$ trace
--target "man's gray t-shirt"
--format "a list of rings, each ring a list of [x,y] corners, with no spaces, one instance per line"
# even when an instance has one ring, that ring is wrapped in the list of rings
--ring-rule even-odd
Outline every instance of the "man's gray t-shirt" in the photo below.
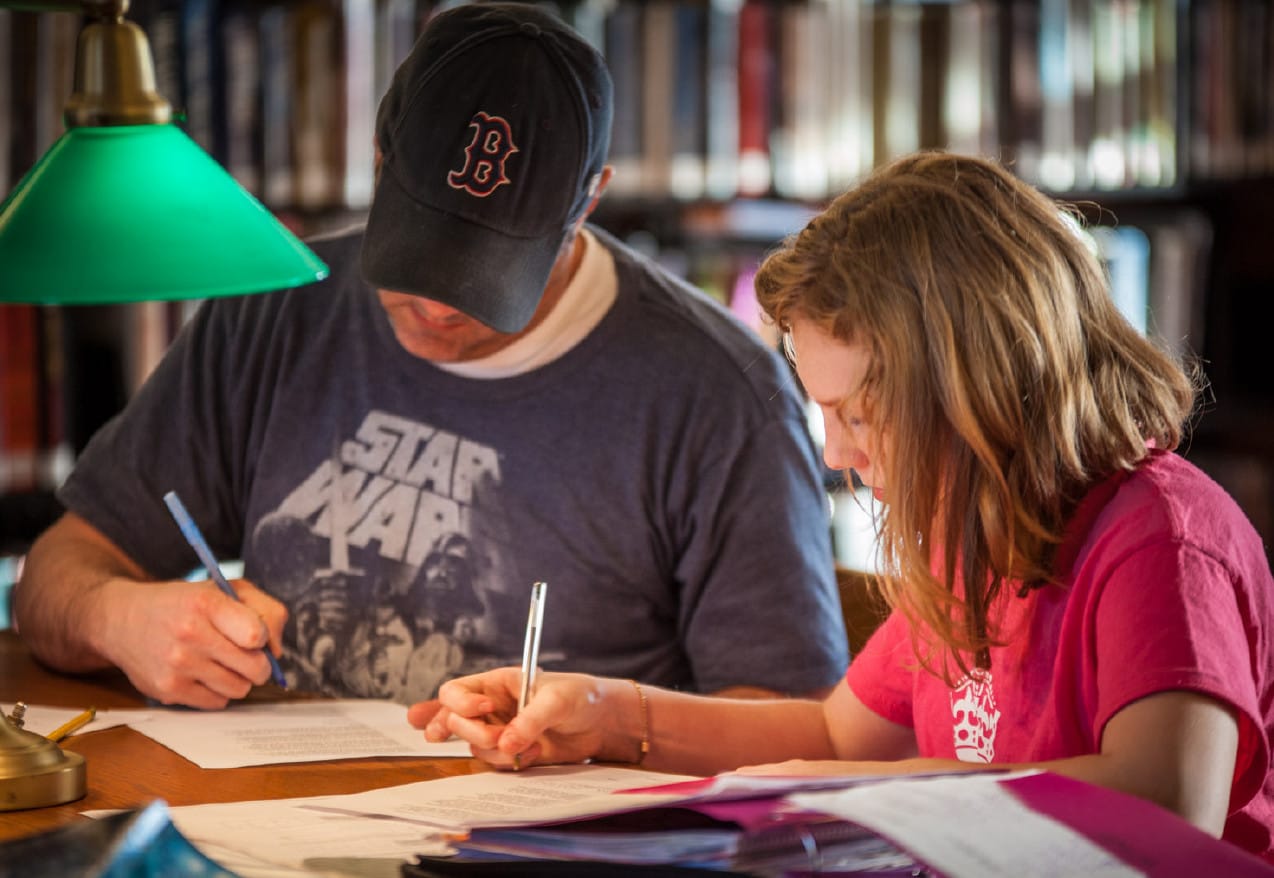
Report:
[[[634,678],[656,684],[705,692],[743,684],[801,693],[837,682],[849,660],[833,573],[820,470],[785,363],[722,308],[598,230],[592,231],[614,254],[619,291],[614,306],[589,335],[562,357],[524,374],[489,381],[459,377],[409,354],[398,344],[376,296],[357,274],[360,234],[315,243],[333,275],[319,284],[270,294],[211,300],[201,307],[135,400],[93,438],[59,497],[157,577],[179,577],[197,563],[161,500],[176,489],[220,557],[244,559],[245,576],[289,607],[282,664],[292,686],[343,695],[386,697],[408,702],[431,697],[445,679],[520,661],[531,583],[548,582],[541,666]]]

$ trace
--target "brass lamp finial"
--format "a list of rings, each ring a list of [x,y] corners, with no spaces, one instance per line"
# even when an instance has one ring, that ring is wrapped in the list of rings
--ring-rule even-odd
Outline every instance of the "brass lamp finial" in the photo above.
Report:
[[[84,26],[78,37],[77,58],[73,91],[64,108],[64,121],[68,127],[107,126],[168,123],[171,119],[171,106],[156,90],[154,62],[149,43],[142,29],[123,18],[128,6],[128,0],[84,0],[84,9],[93,20]]]

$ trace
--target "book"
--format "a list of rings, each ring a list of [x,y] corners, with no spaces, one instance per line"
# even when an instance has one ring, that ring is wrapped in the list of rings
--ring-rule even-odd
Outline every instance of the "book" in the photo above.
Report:
[[[37,484],[44,489],[55,489],[69,476],[74,460],[68,427],[65,310],[58,306],[41,306],[37,312],[38,331],[37,346],[37,398],[39,402]]]
[[[872,73],[873,63],[872,17],[877,14],[874,7],[866,7],[857,0],[829,0],[827,77],[838,86],[832,91],[827,122],[826,146],[829,193],[835,194],[853,184],[873,166],[874,158],[872,128]]]
[[[886,119],[889,97],[892,45],[890,32],[891,10],[887,7],[876,7],[866,22],[867,36],[870,46],[871,67],[868,72],[870,107],[866,125],[871,141],[871,153],[874,164],[882,164],[892,157],[889,148],[886,131]]]
[[[225,155],[225,93],[223,87],[222,44],[217,32],[217,25],[220,15],[220,0],[184,0],[178,5],[179,49],[181,88],[181,105],[184,111],[184,130],[197,144],[218,159]]]
[[[293,30],[292,57],[292,145],[294,185],[293,200],[295,206],[305,210],[318,210],[340,204],[342,150],[345,134],[341,126],[341,86],[338,68],[332,60],[341,57],[341,24],[335,0],[305,0],[289,8]]]
[[[345,208],[360,210],[370,207],[374,183],[374,147],[376,110],[379,98],[375,73],[376,36],[376,10],[374,0],[341,0],[340,16],[342,51],[340,56],[339,129],[344,134],[339,145],[337,175],[341,185],[337,204]]]
[[[779,8],[779,104],[777,124],[771,139],[775,193],[782,197],[812,201],[824,196],[828,189],[827,145],[832,93],[829,65],[829,34],[830,14],[826,1],[811,0],[805,3],[785,5]]]
[[[1211,162],[1212,118],[1220,102],[1224,100],[1224,87],[1213,49],[1216,10],[1212,4],[1192,4],[1188,14],[1189,56],[1193,74],[1188,84],[1190,111],[1185,147],[1187,165],[1193,177],[1204,178],[1209,172]]]
[[[671,191],[671,171],[674,103],[676,93],[684,84],[676,82],[677,28],[675,0],[652,0],[644,5],[642,20],[641,84],[642,118],[639,173],[641,193],[654,197],[666,196]]]
[[[1246,78],[1252,74],[1243,64],[1241,35],[1247,28],[1246,4],[1226,3],[1190,4],[1194,24],[1196,84],[1199,89],[1193,108],[1198,123],[1193,160],[1199,176],[1224,180],[1241,176],[1243,167],[1243,139],[1241,127],[1240,95],[1247,89]]]
[[[4,180],[16,183],[47,151],[64,131],[62,115],[67,100],[71,93],[77,17],[67,13],[16,12],[6,12],[0,27],[9,36],[0,48],[12,48],[12,55],[6,53],[0,65],[0,77],[7,80],[0,88],[0,109],[10,117],[0,123],[0,134],[6,154],[0,161],[0,166],[6,169]]]
[[[14,180],[12,153],[14,120],[17,116],[14,103],[12,65],[16,63],[15,56],[12,45],[12,21],[14,13],[6,9],[0,9],[0,56],[7,60],[0,62],[0,190],[7,195]]]
[[[1128,130],[1127,151],[1128,171],[1126,185],[1132,187],[1152,187],[1158,184],[1159,171],[1158,144],[1152,137],[1151,124],[1157,60],[1154,27],[1157,13],[1153,4],[1147,0],[1124,6],[1121,30],[1123,35],[1125,114],[1125,123]]]
[[[9,78],[7,89],[11,121],[8,131],[8,168],[13,184],[19,182],[41,155],[37,152],[35,115],[36,97],[36,64],[29,52],[25,57],[21,52],[15,51],[0,67],[0,75]],[[37,42],[37,12],[8,11],[9,45],[15,50],[22,46],[34,46]],[[10,190],[6,188],[6,197]]]
[[[1150,29],[1152,60],[1149,76],[1146,118],[1149,152],[1143,179],[1149,186],[1168,187],[1176,185],[1182,177],[1181,148],[1184,115],[1179,109],[1184,91],[1181,86],[1184,72],[1185,54],[1182,50],[1181,15],[1174,0],[1147,0],[1152,4],[1153,20]],[[1268,98],[1274,91],[1267,88],[1264,95]],[[1268,76],[1262,82],[1270,82],[1272,77]]]
[[[999,116],[996,88],[1000,46],[997,37],[999,8],[996,4],[975,0],[951,6],[949,10],[949,24],[946,78],[941,99],[942,124],[946,148],[952,152],[981,156],[996,156],[1000,153]]]
[[[763,196],[769,193],[772,183],[770,147],[775,71],[775,55],[773,47],[774,10],[768,0],[745,0],[738,14],[738,173],[737,194],[747,197]]]
[[[642,165],[643,133],[642,5],[634,0],[621,0],[605,21],[605,55],[613,83],[613,112],[609,162],[615,169],[608,191],[617,196],[641,195],[643,187]]]
[[[40,387],[39,332],[37,306],[26,304],[0,304],[0,493],[34,490],[38,484],[40,404],[39,391]]]
[[[225,153],[222,159],[226,169],[244,189],[259,197],[262,193],[262,159],[261,150],[263,138],[261,53],[259,11],[253,3],[241,1],[226,4],[220,23],[220,38],[225,59]]]
[[[1253,158],[1248,164],[1249,173],[1267,173],[1274,171],[1274,89],[1268,85],[1274,80],[1274,11],[1266,4],[1250,4],[1244,9],[1252,18],[1251,24],[1243,29],[1250,43],[1250,50],[1247,54],[1250,77],[1245,83],[1248,97],[1246,105],[1250,110],[1252,127],[1248,146]]]
[[[1128,123],[1129,109],[1126,105],[1130,94],[1123,88],[1126,71],[1123,28],[1126,24],[1122,3],[1115,0],[1098,0],[1093,4],[1092,21],[1094,72],[1094,136],[1091,144],[1095,186],[1100,189],[1114,189],[1126,187],[1129,178],[1128,145],[1130,134]]]
[[[1149,330],[1178,355],[1201,354],[1205,343],[1205,310],[1208,266],[1214,233],[1212,225],[1206,216],[1196,209],[1173,211],[1171,216],[1146,224],[1150,242]]]
[[[1010,0],[1002,9],[1002,36],[1006,46],[1002,84],[1006,114],[1005,158],[1008,166],[1019,176],[1031,183],[1038,183],[1042,146],[1042,96],[1039,74],[1039,37],[1040,11],[1037,0]]]
[[[185,113],[182,61],[182,12],[183,0],[142,0],[141,4],[134,2],[130,8],[129,16],[142,28],[148,37],[155,66],[156,88],[160,96],[169,102],[174,112],[174,119],[179,120]]]
[[[372,123],[374,124],[374,113],[380,101],[387,92],[397,69],[410,52],[419,33],[421,22],[417,12],[415,0],[375,0],[374,72],[373,85]],[[367,136],[369,140],[374,136],[374,129],[368,129]]]
[[[563,11],[563,18],[580,36],[598,51],[605,54],[606,48],[606,20],[611,0],[578,0],[569,4]]]
[[[1069,128],[1073,149],[1073,186],[1085,190],[1093,188],[1095,177],[1092,145],[1095,137],[1095,74],[1093,61],[1092,8],[1091,3],[1070,1],[1067,7],[1068,46],[1070,81],[1069,103],[1072,115]]]
[[[1039,63],[1041,116],[1041,131],[1039,183],[1047,189],[1057,191],[1070,189],[1077,180],[1076,141],[1074,101],[1077,63],[1087,55],[1091,57],[1091,46],[1080,42],[1085,35],[1071,24],[1070,16],[1071,0],[1042,0],[1040,7]]]
[[[918,8],[918,20],[913,38],[916,47],[912,62],[918,68],[912,75],[917,81],[914,99],[918,116],[916,141],[920,149],[945,148],[948,139],[945,116],[945,103],[952,56],[951,35],[952,4],[920,4]]]
[[[295,100],[294,39],[290,9],[280,5],[271,5],[261,12],[258,20],[261,80],[261,114],[271,122],[261,128],[261,189],[265,202],[275,208],[290,206],[295,202],[295,165],[293,156]]]
[[[880,129],[880,157],[891,159],[922,148],[921,112],[924,108],[924,70],[929,67],[924,56],[921,38],[924,12],[920,5],[908,3],[889,7],[877,46],[883,50],[877,58],[876,72],[883,78],[876,122]]]
[[[675,4],[674,17],[675,42],[673,54],[671,132],[671,154],[668,180],[670,193],[676,198],[689,201],[703,197],[706,187],[707,119],[707,81],[708,45],[706,32],[707,8],[705,2],[690,1]]]
[[[1126,224],[1115,227],[1099,226],[1089,230],[1097,244],[1099,255],[1107,271],[1112,297],[1116,306],[1134,328],[1143,334],[1147,333],[1149,314],[1149,238],[1142,229]]]
[[[36,156],[42,156],[65,131],[63,116],[65,105],[72,92],[76,42],[79,31],[79,16],[64,12],[55,14],[38,16],[36,21],[38,45],[35,54],[35,112],[34,123]]]
[[[709,0],[706,26],[705,193],[708,197],[719,200],[731,199],[737,193],[739,152],[738,15],[740,0]]]

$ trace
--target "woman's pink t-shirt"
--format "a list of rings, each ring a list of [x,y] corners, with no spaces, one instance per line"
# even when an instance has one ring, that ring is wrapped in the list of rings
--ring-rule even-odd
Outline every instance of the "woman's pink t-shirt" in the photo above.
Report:
[[[851,664],[846,680],[863,704],[892,722],[914,727],[920,755],[992,763],[1034,762],[1099,752],[1102,732],[1110,718],[1134,700],[1164,691],[1187,690],[1205,694],[1233,708],[1239,717],[1240,735],[1230,813],[1222,836],[1247,850],[1274,860],[1274,779],[1269,762],[1274,725],[1274,585],[1261,540],[1234,501],[1206,475],[1174,453],[1153,452],[1134,473],[1120,475],[1094,488],[1079,506],[1057,558],[1064,587],[1046,586],[1019,598],[1008,588],[1001,631],[1009,645],[991,649],[989,672],[976,671],[952,689],[937,676],[917,669],[905,618],[894,612]]]

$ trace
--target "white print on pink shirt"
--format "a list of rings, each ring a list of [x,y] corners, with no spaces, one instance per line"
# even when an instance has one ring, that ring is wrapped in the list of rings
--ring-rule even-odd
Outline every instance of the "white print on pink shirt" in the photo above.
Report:
[[[950,694],[953,722],[954,746],[956,757],[964,762],[991,763],[994,757],[994,743],[1001,712],[996,709],[991,674],[986,670],[975,667]]]

